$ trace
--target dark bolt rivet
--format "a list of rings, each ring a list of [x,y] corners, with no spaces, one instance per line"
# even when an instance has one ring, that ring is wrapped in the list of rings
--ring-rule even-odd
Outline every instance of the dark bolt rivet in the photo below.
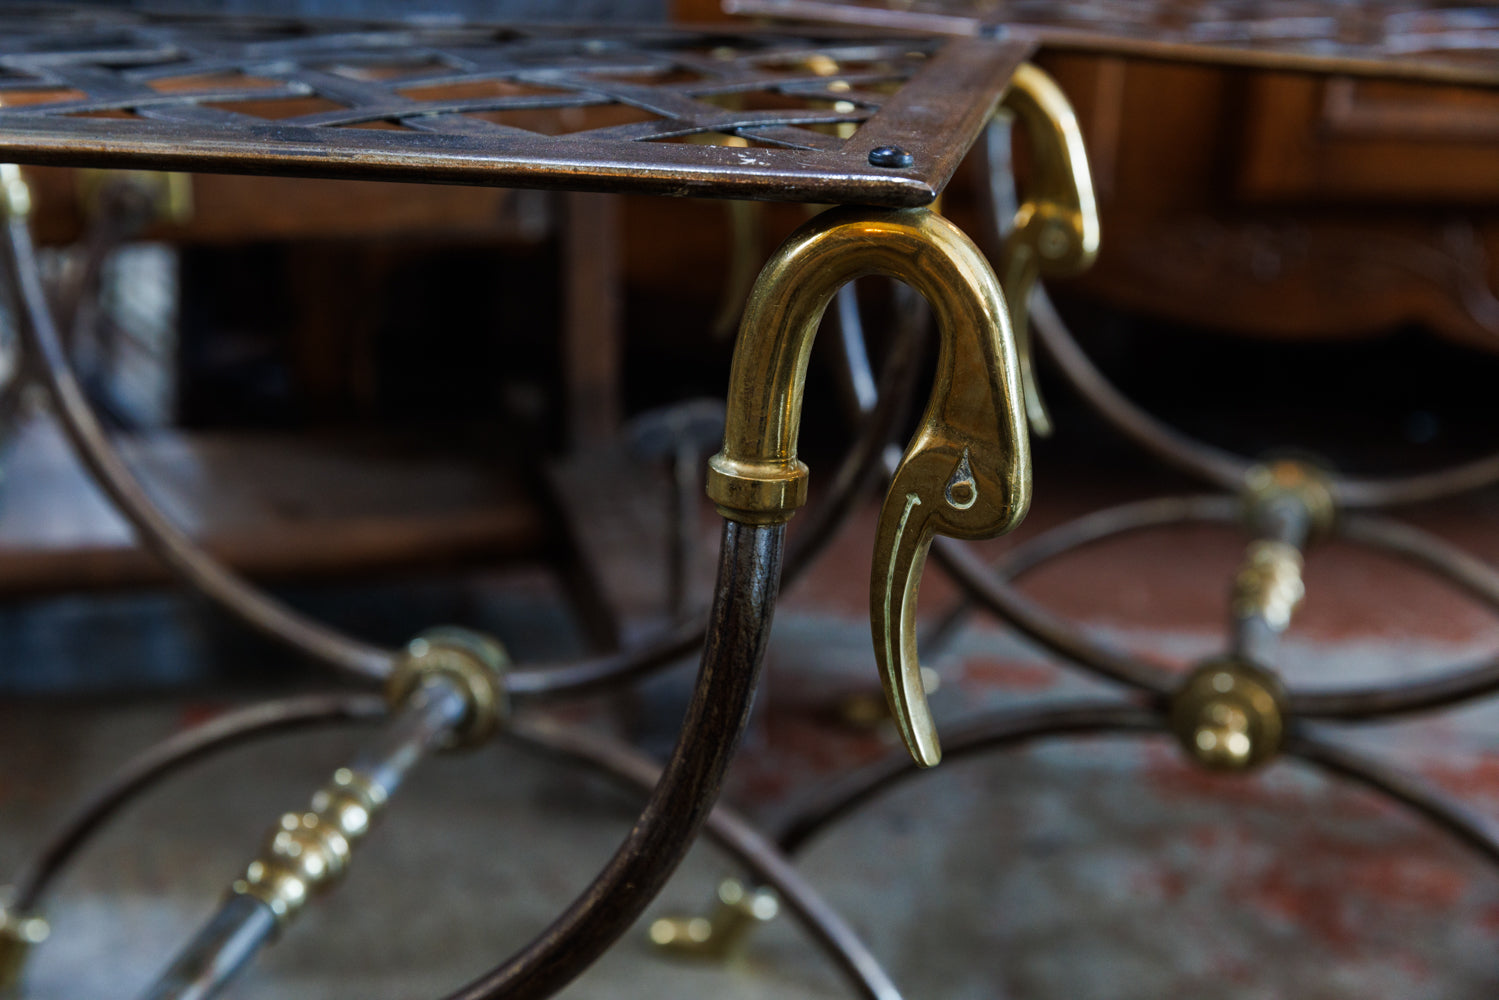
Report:
[[[914,160],[911,154],[897,146],[883,146],[873,149],[868,156],[868,162],[874,166],[886,168],[904,168],[912,166]]]

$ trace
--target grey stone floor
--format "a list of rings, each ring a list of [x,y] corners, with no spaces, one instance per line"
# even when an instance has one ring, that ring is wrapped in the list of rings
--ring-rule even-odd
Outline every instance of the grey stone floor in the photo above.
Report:
[[[1295,764],[1278,763],[1252,779],[1211,778],[1184,764],[1173,745],[1156,738],[1058,742],[943,766],[892,792],[815,841],[799,864],[884,961],[910,1000],[1152,1000],[1211,996],[1218,1000],[1491,1000],[1499,990],[1499,870],[1404,811]],[[429,761],[396,801],[344,884],[274,946],[228,994],[237,999],[379,1000],[443,996],[528,942],[583,887],[625,833],[639,803],[596,777],[507,747]],[[125,757],[216,708],[309,685],[279,654],[191,603],[142,594],[111,603],[81,598],[7,609],[0,618],[0,871],[12,872],[65,810]],[[206,916],[277,814],[302,805],[359,738],[355,731],[289,736],[205,762],[136,802],[70,869],[48,908],[54,936],[36,952],[27,996],[44,1000],[130,1000]],[[824,576],[793,587],[778,613],[764,688],[725,797],[749,815],[772,822],[818,786],[893,747],[891,733],[829,726],[830,708],[850,692],[876,692],[861,594],[864,569],[835,553]],[[798,928],[784,917],[758,934],[745,957],[727,968],[664,959],[646,942],[643,922],[562,995],[572,1000],[684,998],[807,1000],[851,994]],[[353,598],[315,591],[291,595],[303,608],[388,642],[431,621],[458,618],[497,631],[526,661],[575,655],[577,640],[555,587],[535,574],[479,581],[456,601],[439,586],[383,585]],[[1499,631],[1485,616],[1441,615],[1451,598],[1439,593],[1426,603],[1432,634],[1410,634],[1409,619],[1383,635],[1378,613],[1292,634],[1283,663],[1292,684],[1321,686],[1404,676],[1493,655]],[[1338,739],[1435,782],[1492,826],[1499,817],[1499,704],[1491,702],[1394,724],[1334,732]],[[1056,664],[997,625],[977,621],[933,664],[945,679],[931,702],[944,726],[980,710],[1110,694],[1109,687]],[[657,752],[669,743],[690,679],[690,668],[641,686],[634,696],[565,708],[573,724],[622,729]],[[1163,661],[1190,662],[1221,647],[1215,621],[1199,626],[1141,612],[1162,602],[1142,586],[1124,619],[1103,616],[1091,626],[1100,636]],[[704,907],[729,862],[700,844],[645,918]],[[1356,564],[1319,579],[1318,594],[1354,593],[1358,584],[1401,598],[1396,581]],[[1213,604],[1241,543],[1227,535],[1211,585]],[[207,684],[185,664],[220,663],[225,683]],[[150,678],[153,693],[127,696],[117,677]],[[1118,592],[1073,574],[1066,591]],[[57,687],[95,691],[89,699],[57,696]]]
[[[1207,778],[1181,765],[1164,741],[1090,740],[947,766],[893,793],[814,844],[802,867],[866,937],[910,998],[1142,999],[1166,996],[1231,998],[1492,998],[1499,987],[1499,873],[1404,813],[1289,764],[1247,781]],[[637,804],[595,777],[509,748],[429,761],[368,843],[348,881],[264,956],[230,994],[236,998],[399,998],[441,995],[480,973],[544,926],[610,854]],[[359,737],[356,732],[296,735],[208,762],[142,799],[91,848],[61,886],[50,909],[55,936],[37,952],[27,996],[76,1000],[132,997],[206,914],[271,817],[300,804]],[[0,862],[8,869],[76,796],[126,754],[167,733],[204,706],[163,700],[115,705],[11,701],[1,707]],[[863,668],[858,630],[845,621],[789,613],[779,623],[770,681],[730,795],[769,816],[838,769],[796,734],[795,708],[808,687]],[[661,959],[637,929],[563,995],[572,998],[817,998],[849,995],[826,962],[784,917],[758,936],[746,957],[726,969]],[[1476,707],[1430,722],[1387,727],[1359,738],[1365,748],[1442,779],[1490,816],[1499,813],[1499,711]],[[700,907],[730,865],[700,845],[648,915]],[[1294,645],[1289,659],[1329,668],[1411,656],[1411,648],[1325,648]],[[963,641],[1014,664],[1042,661],[997,630],[978,629]],[[1059,674],[1057,689],[989,692],[980,702],[1067,697],[1097,686]],[[1180,652],[1211,645],[1211,636],[1115,636]],[[936,708],[951,717],[977,707],[948,688]],[[1436,647],[1423,651],[1436,661],[1471,651]],[[784,788],[767,776],[795,776]]]

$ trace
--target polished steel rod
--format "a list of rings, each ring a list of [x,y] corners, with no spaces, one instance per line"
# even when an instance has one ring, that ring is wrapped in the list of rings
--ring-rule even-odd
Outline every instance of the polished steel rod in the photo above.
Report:
[[[63,822],[16,880],[14,902],[19,912],[39,911],[52,884],[91,836],[130,800],[190,764],[222,751],[266,736],[310,727],[350,721],[369,722],[385,717],[388,705],[382,697],[366,694],[320,694],[286,698],[227,712],[164,740],[129,760]]]
[[[141,998],[141,1000],[209,1000],[246,967],[264,945],[277,931],[277,918],[268,906],[256,899],[236,894],[227,898],[208,923]]]
[[[230,894],[202,930],[186,945],[156,982],[141,996],[141,1000],[208,1000],[217,995],[260,949],[274,938],[291,914],[277,914],[268,904],[243,891]],[[429,677],[417,687],[378,735],[358,753],[347,770],[361,786],[373,789],[379,802],[384,803],[397,791],[418,761],[445,743],[471,710],[465,691],[446,677]]]
[[[1288,493],[1249,503],[1247,513],[1251,532],[1257,537],[1249,546],[1235,582],[1232,622],[1231,652],[1237,659],[1273,669],[1278,661],[1281,638],[1290,625],[1292,612],[1299,606],[1304,589],[1302,578],[1302,555],[1313,533],[1314,514],[1298,496]]]

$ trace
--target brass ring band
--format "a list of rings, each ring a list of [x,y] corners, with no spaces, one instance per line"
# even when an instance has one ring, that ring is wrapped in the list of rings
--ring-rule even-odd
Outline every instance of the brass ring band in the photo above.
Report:
[[[497,730],[509,711],[510,703],[504,680],[511,660],[500,642],[480,633],[458,627],[444,626],[427,630],[411,641],[395,665],[386,685],[386,697],[393,707],[403,704],[427,677],[446,678],[463,693],[468,705],[464,719],[454,731],[450,748],[470,748],[482,744]]]

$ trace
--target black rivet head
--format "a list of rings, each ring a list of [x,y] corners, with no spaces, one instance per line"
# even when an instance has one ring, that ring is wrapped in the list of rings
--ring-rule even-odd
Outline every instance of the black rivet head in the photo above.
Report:
[[[877,167],[897,169],[910,167],[915,162],[912,155],[900,147],[887,145],[875,148],[868,154],[868,162],[872,165]]]

